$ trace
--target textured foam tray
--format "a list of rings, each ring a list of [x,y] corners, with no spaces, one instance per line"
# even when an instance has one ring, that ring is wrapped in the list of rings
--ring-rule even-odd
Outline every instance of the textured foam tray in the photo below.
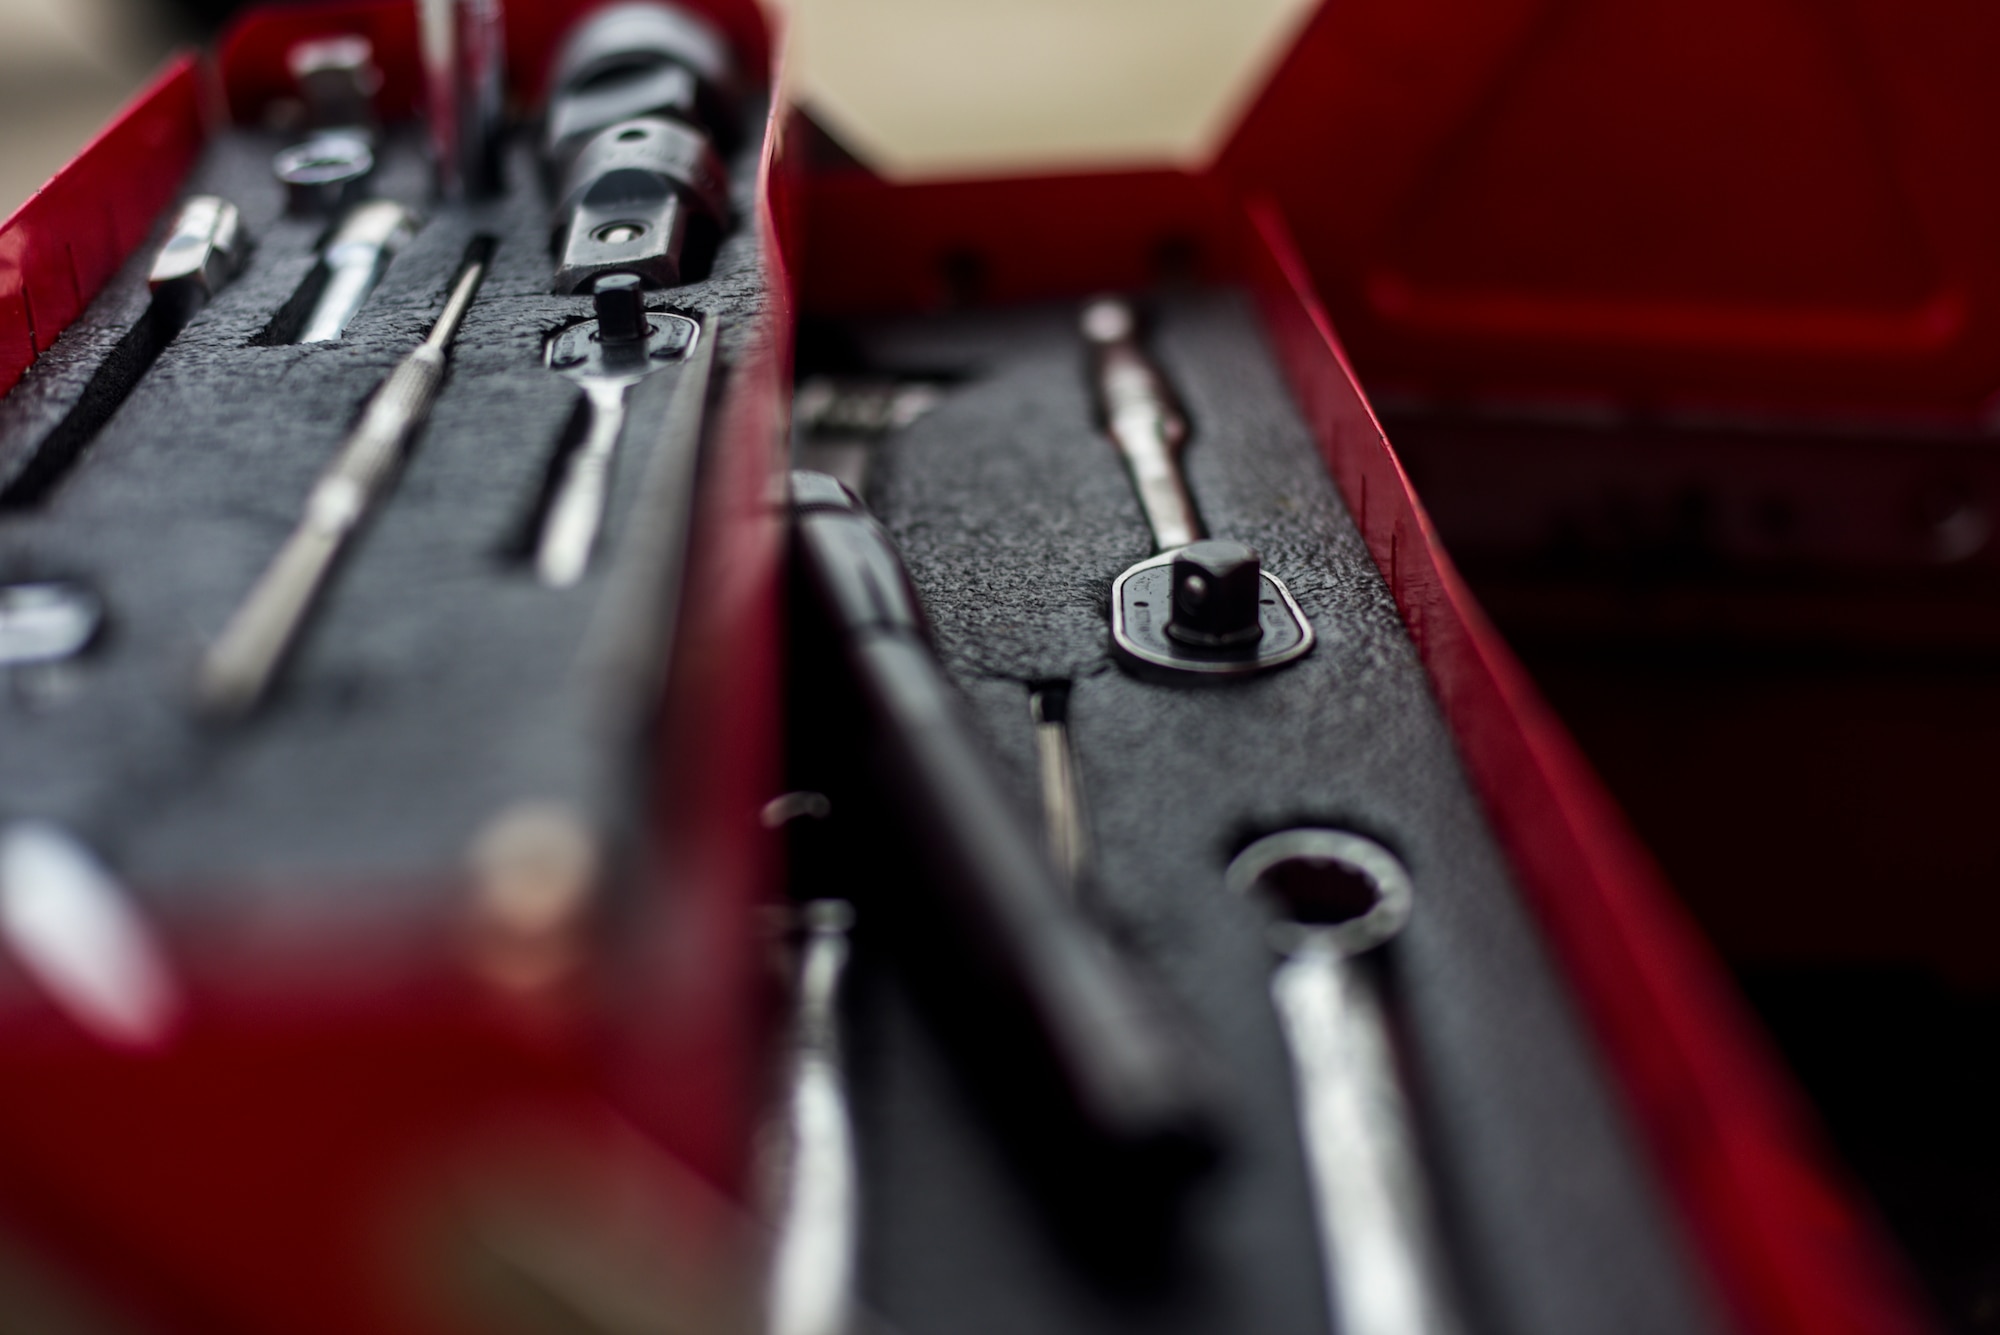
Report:
[[[648,448],[682,371],[662,370],[634,391],[605,537],[591,575],[571,591],[544,590],[513,551],[582,396],[575,384],[541,368],[546,335],[589,314],[588,298],[549,295],[548,214],[529,153],[513,152],[506,197],[472,209],[429,208],[424,161],[410,132],[390,136],[376,190],[433,214],[337,343],[271,346],[261,336],[312,268],[323,224],[286,218],[268,163],[281,142],[257,131],[226,131],[213,142],[185,187],[233,199],[255,241],[246,270],[170,343],[58,487],[36,509],[0,511],[0,580],[61,576],[88,580],[110,604],[108,630],[91,654],[55,680],[18,680],[0,698],[0,818],[47,816],[76,827],[145,892],[175,902],[223,887],[291,895],[338,883],[342,894],[406,903],[416,883],[442,884],[480,824],[506,802],[553,797],[610,818],[633,779],[641,717],[624,717],[607,732],[573,664],[618,549]],[[499,239],[492,267],[458,337],[445,386],[402,476],[345,558],[267,708],[245,725],[204,727],[188,708],[194,665],[295,522],[307,491],[375,385],[427,331],[472,237],[484,232]],[[15,472],[143,308],[152,243],[142,248],[0,406],[0,484]],[[718,373],[739,356],[764,300],[752,206],[757,144],[733,162],[738,222],[705,281],[650,296],[649,305],[722,320]]]
[[[1142,515],[1112,446],[1092,428],[1074,307],[1044,307],[848,325],[832,339],[850,368],[962,376],[940,407],[879,447],[868,498],[905,554],[939,645],[1025,815],[1038,820],[1029,684],[1071,679],[1069,718],[1093,844],[1097,908],[1187,1008],[1226,1072],[1232,1155],[1190,1205],[1186,1246],[1162,1279],[1129,1289],[1096,1283],[1053,1242],[902,983],[863,930],[853,1036],[869,1227],[865,1274],[869,1296],[905,1335],[1109,1331],[1311,1332],[1326,1329],[1324,1298],[1286,1054],[1267,995],[1271,958],[1256,908],[1225,896],[1223,868],[1250,836],[1299,823],[1326,823],[1367,833],[1396,851],[1412,871],[1419,901],[1411,927],[1386,951],[1385,970],[1476,1330],[1551,1335],[1712,1330],[1715,1318],[1495,846],[1394,605],[1281,382],[1248,303],[1235,293],[1202,291],[1161,297],[1151,342],[1184,399],[1194,428],[1185,466],[1209,531],[1250,541],[1292,589],[1321,636],[1308,659],[1258,679],[1195,688],[1139,681],[1110,664],[1106,605],[1112,578],[1151,551]]]

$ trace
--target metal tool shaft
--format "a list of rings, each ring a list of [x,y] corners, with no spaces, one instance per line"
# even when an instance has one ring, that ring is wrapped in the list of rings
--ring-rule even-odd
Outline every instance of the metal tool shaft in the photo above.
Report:
[[[1035,729],[1038,777],[1042,796],[1045,837],[1051,863],[1074,894],[1089,857],[1087,834],[1072,748],[1067,725],[1067,687],[1053,686],[1034,691],[1030,698],[1030,710]]]
[[[1086,307],[1081,327],[1093,350],[1093,387],[1102,424],[1124,458],[1153,536],[1156,551],[1166,552],[1200,540],[1204,532],[1180,466],[1180,453],[1187,437],[1187,424],[1172,396],[1165,374],[1155,365],[1137,341],[1137,319],[1126,302],[1104,298]]]
[[[357,206],[346,215],[327,244],[321,259],[328,277],[315,300],[296,341],[302,343],[337,340],[379,282],[391,259],[414,235],[420,221],[414,210],[389,200],[373,200]]]
[[[1405,1095],[1371,960],[1361,958],[1401,933],[1413,907],[1414,893],[1408,873],[1392,853],[1370,840],[1344,831],[1306,828],[1270,834],[1247,847],[1228,868],[1230,888],[1259,898],[1278,915],[1271,932],[1282,958],[1270,982],[1274,1005],[1293,1062],[1300,1128],[1311,1178],[1334,1327],[1344,1335],[1462,1335],[1464,1330],[1437,1230],[1412,1112]]]
[[[1270,988],[1296,1071],[1299,1115],[1319,1220],[1322,1247],[1339,1330],[1348,1335],[1453,1335],[1460,1330],[1442,1282],[1421,1163],[1374,981],[1325,934],[1310,934],[1277,969]]]
[[[767,1298],[766,1335],[848,1335],[855,1325],[855,1276],[859,1223],[858,1173],[839,1033],[839,1003],[850,950],[848,932],[854,913],[844,901],[820,900],[804,906],[795,991],[795,1003],[781,1131],[783,1144],[776,1184],[775,1234]]]
[[[630,381],[587,379],[582,381],[589,405],[589,426],[584,440],[568,457],[544,526],[536,556],[537,573],[542,582],[554,588],[575,585],[585,573],[606,513],[611,474],[618,442],[624,426]]]
[[[444,377],[449,348],[485,273],[484,258],[470,261],[461,270],[444,309],[427,338],[394,369],[377,390],[335,460],[312,488],[300,523],[207,654],[200,670],[199,691],[204,707],[220,715],[247,712],[261,700],[343,546],[380,497],[415,432],[425,420]]]
[[[498,152],[503,114],[504,33],[501,0],[418,0],[420,47],[424,66],[426,115],[439,194],[446,199],[478,198],[491,194],[498,184]]]

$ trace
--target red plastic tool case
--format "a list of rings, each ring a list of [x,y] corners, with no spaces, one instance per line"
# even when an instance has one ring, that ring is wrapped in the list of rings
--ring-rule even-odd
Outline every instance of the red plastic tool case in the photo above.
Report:
[[[522,1004],[477,981],[461,923],[449,921],[160,921],[187,1003],[183,1024],[161,1051],[123,1054],[95,1044],[46,1001],[12,961],[0,962],[0,1081],[17,1094],[0,1113],[0,1186],[16,1301],[77,1302],[87,1293],[155,1328],[192,1331],[432,1332],[465,1328],[452,1314],[460,1273],[489,1263],[521,1194],[591,1248],[634,1250],[715,1230],[714,1198],[741,1190],[758,1081],[764,948],[755,912],[778,870],[756,813],[778,789],[780,517],[771,501],[787,381],[776,353],[735,368],[709,420],[711,459],[699,498],[684,619],[657,741],[656,862],[635,914],[577,989]],[[360,3],[251,12],[225,37],[215,60],[179,60],[0,230],[0,382],[11,386],[151,230],[210,133],[289,88],[282,59],[293,42],[316,33],[366,32],[385,71],[384,112],[407,113],[417,81],[414,9],[406,3]],[[511,68],[537,76],[576,7],[519,5],[508,15]],[[768,48],[757,14],[743,6],[721,18],[753,69]],[[722,1272],[726,1240],[712,1236],[684,1262]]]
[[[1257,293],[1273,345],[1420,650],[1473,777],[1698,1253],[1743,1331],[1770,1335],[1913,1331],[1923,1324],[1897,1265],[1849,1194],[1702,941],[1455,572],[1342,350],[1345,335],[1372,383],[1443,398],[1644,403],[1669,411],[1978,422],[2000,372],[2000,268],[1983,165],[2000,130],[2000,86],[1983,76],[1999,19],[1964,0],[1913,12],[1866,0],[1809,10],[1769,3],[1359,1],[1322,7],[1208,168],[894,185],[820,151],[816,130],[781,105],[766,150],[761,223],[783,314],[925,309],[952,300],[1010,301],[1148,284],[1162,255]],[[734,378],[710,446],[722,461],[702,502],[697,578],[661,748],[669,887],[607,994],[566,1022],[499,1013],[456,977],[445,940],[352,943],[251,938],[228,923],[189,924],[177,943],[200,1004],[175,1049],[143,1060],[93,1051],[9,972],[0,972],[0,1168],[9,1224],[176,1329],[431,1330],[380,1296],[370,1219],[407,1165],[466,1152],[486,1130],[532,1114],[601,1152],[614,1121],[728,1188],[740,1185],[756,1037],[750,908],[771,873],[748,815],[773,784],[776,522],[769,503],[782,452],[789,327],[778,327],[767,359]],[[146,232],[213,123],[210,71],[180,63],[0,232],[0,383],[11,383]],[[298,36],[361,27],[382,54],[393,104],[416,88],[410,9],[370,4],[255,14],[222,47],[219,84],[237,116],[283,89],[282,52]],[[514,4],[508,14],[513,69],[532,82],[573,6]],[[746,52],[767,51],[759,16],[742,3],[715,7]]]

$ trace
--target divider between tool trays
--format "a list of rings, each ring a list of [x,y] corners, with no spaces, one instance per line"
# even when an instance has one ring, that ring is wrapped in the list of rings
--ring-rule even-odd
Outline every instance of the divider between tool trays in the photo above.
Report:
[[[782,157],[782,105],[774,101],[759,166],[757,228],[772,299],[748,355],[732,372],[711,418],[682,584],[682,603],[668,670],[669,689],[653,744],[659,770],[652,812],[660,865],[648,898],[646,938],[625,962],[619,1005],[633,1010],[612,1054],[614,1088],[648,1125],[673,1127],[673,1148],[715,1184],[739,1195],[747,1188],[770,1016],[753,1003],[768,975],[757,908],[781,875],[777,840],[757,819],[763,804],[781,788],[784,507],[794,299],[784,241],[796,224],[793,172]],[[647,1038],[663,1035],[684,1062],[668,1070]]]
[[[1248,204],[1247,273],[1295,396],[1402,613],[1479,792],[1650,1143],[1660,1175],[1746,1328],[1762,1335],[1883,1335],[1922,1329],[1914,1293],[1869,1216],[1834,1176],[1817,1136],[1699,936],[1585,762],[1462,582],[1358,384],[1278,206],[1262,197]]]
[[[7,392],[92,300],[115,271],[147,237],[209,136],[209,91],[199,56],[187,54],[175,58],[69,163],[0,225],[0,394]]]

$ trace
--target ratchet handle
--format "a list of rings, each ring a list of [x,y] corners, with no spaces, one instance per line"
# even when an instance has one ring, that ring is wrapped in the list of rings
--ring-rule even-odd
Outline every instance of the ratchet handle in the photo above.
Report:
[[[1109,433],[1118,447],[1130,473],[1158,552],[1172,551],[1200,540],[1204,534],[1178,460],[1178,450],[1159,414],[1141,408],[1123,413],[1109,422]]]
[[[1118,448],[1130,472],[1158,551],[1173,550],[1201,539],[1204,532],[1178,460],[1188,434],[1187,423],[1166,376],[1139,344],[1137,316],[1125,302],[1108,298],[1093,303],[1085,311],[1082,330],[1091,349],[1092,388],[1100,424]]]

